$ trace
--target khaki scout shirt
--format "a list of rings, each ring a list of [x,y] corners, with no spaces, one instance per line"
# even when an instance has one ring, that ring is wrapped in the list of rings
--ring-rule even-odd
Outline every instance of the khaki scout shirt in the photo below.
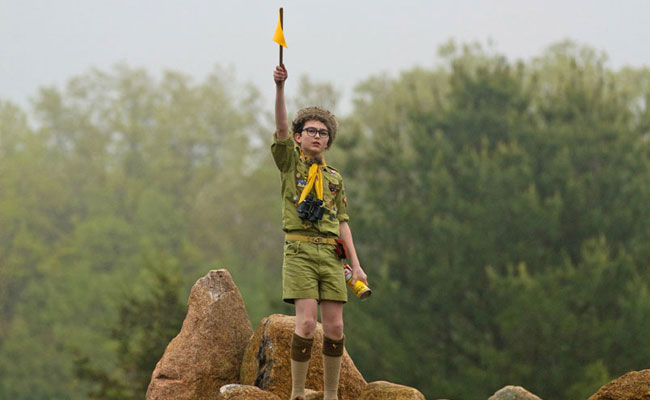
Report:
[[[307,231],[329,236],[339,236],[339,223],[348,221],[347,207],[342,177],[338,171],[328,165],[323,170],[323,205],[325,209],[322,219],[314,223],[300,219],[297,212],[298,201],[307,181],[309,166],[306,159],[301,158],[299,149],[291,136],[283,140],[278,140],[274,133],[274,142],[271,149],[274,160],[281,173],[283,208],[282,216],[283,230],[287,232],[296,230]],[[316,199],[315,187],[311,192]]]

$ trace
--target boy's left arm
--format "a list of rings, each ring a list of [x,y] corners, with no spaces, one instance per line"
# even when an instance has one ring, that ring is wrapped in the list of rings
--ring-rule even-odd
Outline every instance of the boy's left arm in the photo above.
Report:
[[[344,221],[339,223],[340,238],[344,241],[347,247],[349,255],[349,259],[352,269],[353,277],[352,275],[353,280],[359,280],[363,282],[368,286],[367,276],[361,267],[356,252],[354,245],[351,231],[348,222]]]

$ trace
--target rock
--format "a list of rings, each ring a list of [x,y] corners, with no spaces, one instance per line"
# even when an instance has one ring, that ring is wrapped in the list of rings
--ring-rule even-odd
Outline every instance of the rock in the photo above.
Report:
[[[275,394],[285,400],[291,393],[290,346],[295,326],[295,317],[275,314],[263,319],[255,333],[251,338],[244,354],[240,379],[240,383],[259,387]],[[339,400],[356,400],[367,383],[355,366],[347,351],[344,351],[339,384]],[[319,322],[317,326],[305,388],[322,391],[323,386],[322,348],[323,338],[322,328]]]
[[[306,389],[305,392],[305,400],[323,400],[324,394],[322,391],[315,391],[310,389]]]
[[[591,396],[588,400],[650,400],[650,368],[645,370],[629,372],[618,378],[602,386],[596,393]]]
[[[416,389],[410,387],[392,383],[385,381],[377,381],[368,384],[362,392],[358,400],[425,400],[424,395]]]
[[[239,373],[244,350],[253,332],[242,298],[228,271],[223,269],[210,271],[207,275],[196,282],[191,291],[188,302],[188,311],[180,332],[169,344],[153,373],[146,395],[146,400],[200,400],[215,399],[217,392],[221,386],[231,383],[239,383]]]
[[[499,390],[492,395],[488,400],[541,400],[539,397],[529,392],[522,387],[518,386],[509,385]]]
[[[235,384],[231,384],[220,387],[216,400],[281,400],[278,396],[254,386]]]

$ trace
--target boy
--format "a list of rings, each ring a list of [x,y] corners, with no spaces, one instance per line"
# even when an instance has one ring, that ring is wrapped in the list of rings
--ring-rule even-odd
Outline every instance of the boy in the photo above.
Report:
[[[347,205],[342,178],[339,172],[325,163],[323,154],[332,144],[336,136],[338,124],[334,116],[327,110],[317,107],[306,108],[299,111],[292,124],[293,137],[290,136],[284,97],[284,84],[288,76],[286,68],[282,65],[276,67],[273,75],[276,86],[275,112],[276,130],[272,151],[275,162],[281,172],[283,205],[283,229],[286,233],[283,268],[283,301],[295,304],[296,324],[291,346],[292,400],[305,400],[305,383],[317,319],[318,308],[320,304],[323,333],[324,400],[336,400],[344,341],[342,307],[348,299],[342,261],[336,255],[334,239],[339,238],[346,243],[354,280],[360,280],[367,284],[367,277],[359,263],[348,224]]]

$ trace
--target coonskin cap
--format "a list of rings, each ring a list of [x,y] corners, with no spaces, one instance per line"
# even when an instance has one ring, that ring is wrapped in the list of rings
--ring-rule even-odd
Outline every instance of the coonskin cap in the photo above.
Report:
[[[298,133],[302,132],[303,127],[306,122],[312,120],[316,120],[322,122],[327,128],[329,132],[328,149],[332,144],[336,136],[338,128],[338,123],[334,114],[321,107],[313,106],[315,107],[310,107],[304,108],[298,111],[292,123],[292,129],[294,133]]]

